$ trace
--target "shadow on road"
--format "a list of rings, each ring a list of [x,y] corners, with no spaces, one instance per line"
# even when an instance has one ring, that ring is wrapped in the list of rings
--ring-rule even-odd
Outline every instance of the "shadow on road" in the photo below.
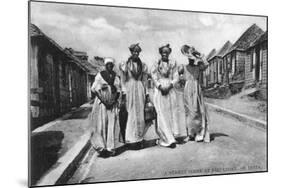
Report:
[[[82,107],[84,108],[80,108],[79,110],[72,112],[70,116],[65,116],[67,117],[62,118],[63,120],[74,119],[86,119],[91,111],[92,109],[92,107]]]
[[[228,137],[229,135],[222,133],[210,133],[210,140],[213,141],[214,141],[216,137]]]
[[[150,140],[145,140],[140,144],[142,144],[141,146],[137,144],[129,144],[131,145],[126,144],[121,146],[117,148],[116,149],[116,156],[121,154],[126,151],[131,150],[137,150],[144,149],[158,145],[156,144],[156,140],[158,139],[154,139]]]
[[[125,144],[121,146],[116,148],[115,153],[116,151],[115,156],[117,156],[127,151],[132,150],[140,150],[156,146],[158,144],[156,143],[157,139],[152,139],[150,140],[145,140],[141,143],[127,144]],[[215,132],[217,133],[211,133],[210,136],[210,140],[213,141],[218,137],[228,137],[229,135],[223,133],[219,133]],[[179,144],[181,145],[187,143],[184,140],[185,137],[179,139],[177,139],[178,143]],[[106,156],[105,158],[107,158]]]
[[[31,135],[31,148],[30,146],[31,152],[31,184],[34,185],[45,172],[57,161],[58,157],[58,153],[60,150],[62,145],[62,141],[64,137],[64,135],[62,131],[50,131],[46,132],[41,132]]]

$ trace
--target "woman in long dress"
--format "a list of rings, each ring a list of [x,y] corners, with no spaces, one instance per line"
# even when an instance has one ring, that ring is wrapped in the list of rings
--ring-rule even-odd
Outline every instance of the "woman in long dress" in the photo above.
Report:
[[[161,55],[161,59],[156,62],[153,66],[151,75],[154,81],[156,87],[153,100],[157,114],[157,120],[156,131],[159,136],[158,144],[161,146],[175,148],[177,143],[176,139],[179,138],[186,137],[187,135],[184,121],[181,122],[180,120],[184,120],[184,110],[180,109],[179,105],[177,101],[177,95],[174,87],[178,81],[177,65],[174,60],[169,59],[169,55],[172,50],[168,44],[159,48],[159,52]]]
[[[205,142],[210,142],[210,137],[208,129],[209,119],[208,114],[205,103],[204,104],[204,99],[200,83],[200,78],[202,70],[203,72],[207,67],[207,62],[202,55],[193,48],[185,45],[180,49],[184,56],[188,56],[189,64],[184,66],[184,74],[186,81],[184,89],[184,104],[186,112],[187,119],[188,135],[190,141],[194,139],[198,142],[204,141]]]
[[[99,152],[100,156],[111,156],[115,155],[116,141],[119,135],[119,131],[118,110],[117,105],[121,87],[119,78],[113,70],[114,64],[114,59],[110,58],[105,58],[105,65],[106,69],[100,72],[96,75],[95,80],[91,88],[92,91],[96,94],[96,98],[93,106],[92,111],[89,117],[90,119],[91,126],[93,126],[93,132],[91,140],[94,148]]]
[[[182,133],[177,136],[176,137],[177,142],[180,143],[185,143],[185,140],[187,136],[187,128],[186,126],[187,122],[187,118],[185,113],[184,100],[184,95],[185,81],[183,73],[184,72],[184,68],[182,65],[178,65],[176,75],[177,79],[178,77],[178,82],[176,82],[175,87],[174,85],[177,101],[176,100],[177,109],[176,107],[177,114],[176,112],[177,117],[177,119],[176,117],[179,127],[179,132]]]
[[[141,47],[137,44],[132,44],[129,48],[131,55],[126,62],[122,62],[119,67],[121,72],[122,82],[122,86],[124,90],[126,97],[126,109],[128,113],[125,135],[125,141],[128,146],[132,149],[142,149],[142,143],[146,128],[145,127],[144,113],[146,94],[146,88],[144,80],[147,73],[147,67],[145,63],[140,60],[139,55],[141,51]]]

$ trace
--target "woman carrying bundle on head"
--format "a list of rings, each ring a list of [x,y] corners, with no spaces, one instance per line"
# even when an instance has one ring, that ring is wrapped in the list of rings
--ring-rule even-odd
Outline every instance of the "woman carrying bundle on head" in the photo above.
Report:
[[[194,140],[198,142],[204,141],[205,142],[210,142],[210,138],[208,129],[209,119],[207,110],[205,105],[202,91],[200,83],[200,77],[202,72],[206,69],[208,64],[203,55],[198,52],[195,48],[187,45],[182,45],[181,51],[183,55],[187,56],[189,63],[184,65],[184,71],[183,73],[186,80],[184,90],[184,105],[187,118],[188,140]]]

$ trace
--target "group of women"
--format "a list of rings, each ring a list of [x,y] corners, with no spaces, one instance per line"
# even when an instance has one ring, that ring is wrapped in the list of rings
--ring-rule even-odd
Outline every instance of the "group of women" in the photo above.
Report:
[[[158,48],[161,58],[154,63],[150,71],[145,63],[140,59],[139,55],[142,50],[139,44],[132,44],[129,48],[131,55],[127,60],[119,65],[120,75],[117,75],[114,70],[115,60],[112,58],[105,58],[105,70],[98,73],[93,84],[91,89],[96,95],[95,101],[93,105],[92,111],[89,117],[91,126],[93,127],[92,142],[94,148],[99,152],[101,156],[115,156],[116,142],[120,141],[119,109],[121,104],[125,104],[125,108],[127,112],[123,142],[130,148],[141,149],[143,145],[144,136],[149,126],[147,125],[145,109],[146,105],[149,101],[152,102],[156,112],[155,128],[159,138],[157,144],[164,147],[175,148],[177,144],[181,144],[191,140],[208,142],[210,141],[208,129],[209,120],[204,101],[200,85],[200,73],[207,67],[207,63],[203,56],[192,47],[185,45],[181,48],[181,53],[188,57],[187,63],[178,65],[176,61],[169,58],[172,50],[169,44]],[[147,87],[146,76],[150,74],[155,85],[153,94],[150,97]]]

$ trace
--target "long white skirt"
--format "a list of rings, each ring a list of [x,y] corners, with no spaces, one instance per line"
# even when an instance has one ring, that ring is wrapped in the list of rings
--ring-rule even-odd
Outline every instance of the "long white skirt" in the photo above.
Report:
[[[133,80],[135,79],[130,79],[126,84],[126,106],[128,114],[128,117],[126,127],[125,139],[126,143],[134,143],[142,141],[145,133],[144,109],[145,105],[145,90],[143,85],[141,81]]]
[[[89,122],[93,128],[93,133],[91,139],[92,144],[95,149],[99,151],[103,149],[110,151],[116,148],[117,143],[118,141],[120,130],[118,116],[118,110],[115,106],[112,110],[107,110],[104,104],[103,105],[97,97],[94,102],[91,114],[89,116]]]
[[[188,132],[189,136],[195,137],[195,140],[198,141],[210,142],[210,137],[208,128],[209,120],[208,112],[204,102],[203,94],[200,86],[197,80],[188,80],[185,85],[184,92],[184,104],[186,112]]]
[[[162,95],[160,90],[156,89],[155,90],[154,99],[154,103],[157,114],[157,122],[156,129],[157,133],[160,137],[159,144],[164,146],[168,146],[171,144],[176,142],[175,138],[180,137],[184,137],[187,135],[186,130],[184,113],[183,109],[180,108],[175,90],[176,89],[171,89],[169,93],[168,94],[164,96]]]

